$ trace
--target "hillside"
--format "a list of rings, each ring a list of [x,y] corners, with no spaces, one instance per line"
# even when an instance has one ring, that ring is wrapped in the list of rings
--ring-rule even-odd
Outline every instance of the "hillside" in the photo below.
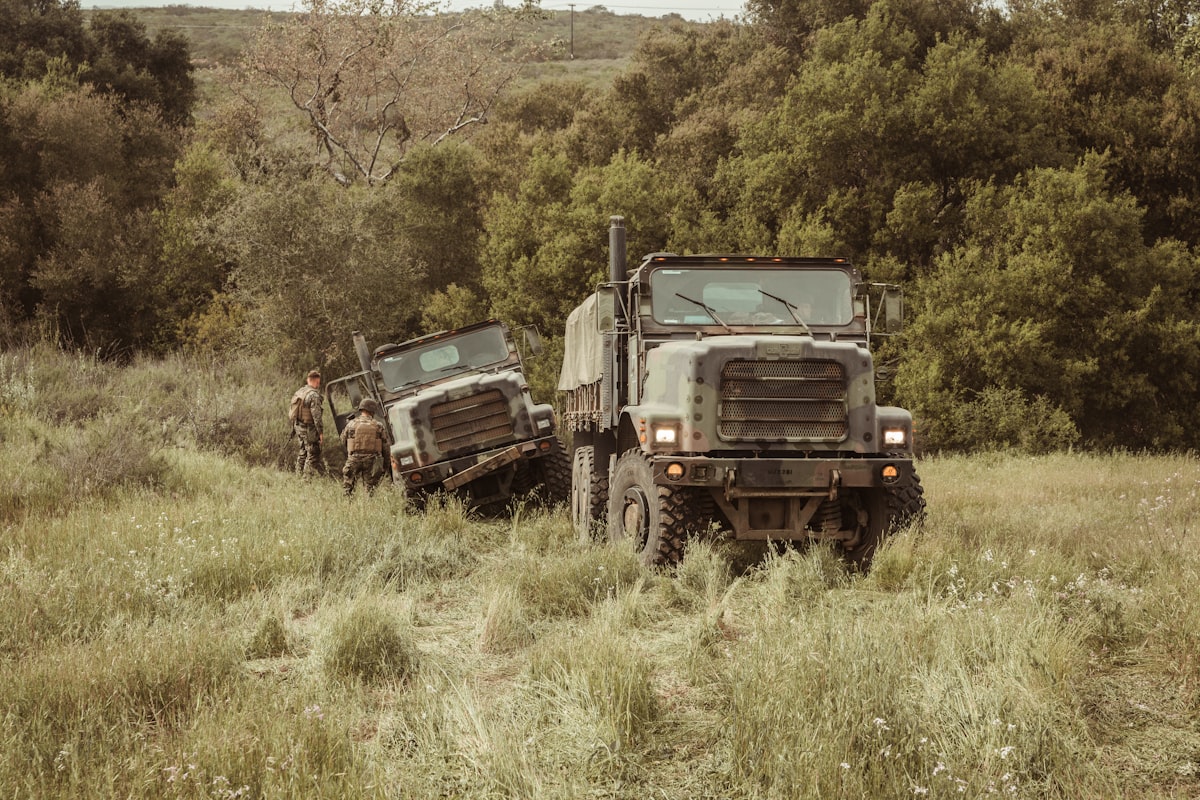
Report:
[[[654,18],[633,14],[616,14],[599,7],[575,10],[573,25],[570,12],[548,10],[533,34],[538,42],[556,43],[556,61],[564,62],[564,69],[569,69],[572,61],[580,62],[574,69],[587,69],[589,62],[624,61],[633,52],[640,34],[650,26],[670,21],[685,25],[699,25],[703,23],[688,23],[675,14]],[[234,63],[254,30],[265,21],[279,21],[291,15],[286,12],[274,12],[250,9],[237,10],[175,5],[132,9],[151,37],[166,28],[176,29],[187,37],[197,66],[228,65]]]

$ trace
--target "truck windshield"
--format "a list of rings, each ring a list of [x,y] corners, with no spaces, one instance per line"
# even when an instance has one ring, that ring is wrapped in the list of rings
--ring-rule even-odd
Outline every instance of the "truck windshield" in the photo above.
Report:
[[[781,268],[723,269],[722,268],[660,269],[653,272],[650,279],[653,316],[657,322],[669,325],[762,325],[794,326],[801,322],[805,325],[847,325],[853,320],[850,276],[845,271],[833,269],[792,269]]]
[[[432,341],[406,351],[386,356],[379,361],[379,370],[388,389],[394,391],[438,380],[457,373],[479,370],[508,359],[510,351],[500,327],[486,328],[450,338]]]

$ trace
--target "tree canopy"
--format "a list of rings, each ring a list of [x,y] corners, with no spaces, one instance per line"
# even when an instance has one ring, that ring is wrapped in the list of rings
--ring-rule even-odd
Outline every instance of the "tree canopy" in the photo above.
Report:
[[[0,30],[0,146],[19,157],[0,161],[0,297],[5,321],[16,327],[50,321],[65,341],[113,346],[236,348],[269,341],[286,366],[354,367],[347,331],[368,330],[372,341],[393,341],[489,315],[540,327],[553,353],[567,312],[607,274],[605,225],[610,214],[627,217],[630,260],[655,250],[849,256],[872,280],[902,283],[908,294],[909,328],[886,345],[896,380],[881,386],[884,397],[913,408],[928,448],[1196,447],[1200,320],[1200,97],[1192,3],[1062,2],[991,4],[921,0],[752,0],[743,19],[696,25],[674,18],[647,27],[622,67],[603,79],[557,68],[543,47],[538,77],[521,77],[526,54],[540,47],[533,9],[457,15],[399,1],[309,0],[303,13],[259,30],[243,64],[243,82],[221,76],[225,89],[180,139],[195,100],[180,64],[186,48],[175,33],[148,38],[132,15],[96,11],[89,27],[73,1],[0,0],[15,24]],[[534,371],[535,390],[550,398],[553,364]],[[95,131],[83,140],[63,131]]]

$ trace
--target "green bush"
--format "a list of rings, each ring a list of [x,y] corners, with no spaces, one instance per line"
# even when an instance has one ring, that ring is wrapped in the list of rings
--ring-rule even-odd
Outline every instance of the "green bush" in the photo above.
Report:
[[[119,487],[139,487],[152,488],[162,484],[170,467],[163,453],[162,431],[149,416],[136,410],[132,412],[106,414],[85,425],[78,433],[52,445],[47,456],[48,462],[65,477],[64,489],[68,497],[75,498],[107,494]]]
[[[959,451],[998,449],[1034,455],[1066,450],[1079,442],[1080,433],[1068,413],[1041,396],[1030,399],[1020,389],[991,386],[981,391],[972,401],[947,408],[945,418],[941,422],[943,433],[939,440],[927,442],[929,447]]]

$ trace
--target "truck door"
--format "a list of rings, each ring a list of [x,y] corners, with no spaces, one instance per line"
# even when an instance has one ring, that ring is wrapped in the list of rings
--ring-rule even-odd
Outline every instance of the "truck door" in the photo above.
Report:
[[[349,420],[353,418],[362,399],[369,397],[379,400],[371,373],[363,371],[344,376],[331,381],[326,384],[325,392],[327,403],[332,415],[337,432],[341,434]]]

